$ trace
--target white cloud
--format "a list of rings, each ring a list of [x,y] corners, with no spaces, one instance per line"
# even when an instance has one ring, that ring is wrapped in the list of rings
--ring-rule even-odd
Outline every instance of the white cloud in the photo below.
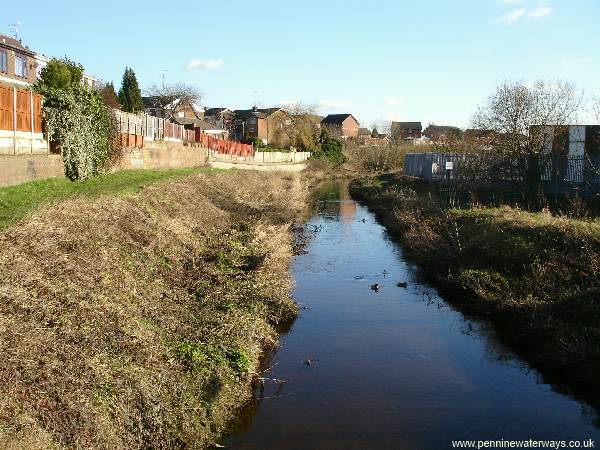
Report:
[[[299,102],[296,100],[280,100],[279,103],[280,105],[285,106],[294,106],[298,104]]]
[[[507,25],[511,25],[521,18],[526,15],[528,9],[524,8],[520,8],[514,10],[509,13],[501,15],[492,21],[494,22],[506,24]]]
[[[544,5],[541,5],[532,10],[527,14],[527,18],[532,19],[539,19],[547,16],[551,14],[552,12],[552,7]]]
[[[587,57],[583,57],[581,58],[567,59],[563,59],[560,63],[564,66],[571,67],[585,65],[590,63],[591,59]]]
[[[189,71],[194,70],[202,70],[207,69],[207,70],[220,68],[224,64],[224,60],[220,59],[211,59],[207,60],[199,59],[192,59],[186,64],[185,69]]]
[[[389,97],[385,99],[384,99],[383,103],[387,105],[398,105],[402,104],[402,99],[401,99],[394,97]]]
[[[329,100],[320,100],[318,105],[322,108],[339,110],[344,109],[350,109],[352,105],[349,101]]]

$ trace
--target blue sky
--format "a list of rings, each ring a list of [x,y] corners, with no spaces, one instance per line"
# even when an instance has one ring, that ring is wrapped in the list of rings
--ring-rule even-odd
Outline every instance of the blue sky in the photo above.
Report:
[[[250,107],[255,101],[263,107],[293,101],[319,105],[321,113],[352,112],[365,127],[378,120],[409,120],[466,126],[477,105],[503,80],[561,79],[571,81],[586,94],[600,94],[600,0],[421,0],[321,1],[223,0],[176,2],[131,0],[92,2],[34,0],[16,3],[3,12],[5,34],[10,32],[10,24],[20,21],[19,35],[30,48],[50,56],[67,56],[83,64],[88,73],[119,86],[125,65],[133,67],[142,88],[160,82],[165,69],[167,82],[185,82],[197,86],[204,94],[202,103],[207,106]]]

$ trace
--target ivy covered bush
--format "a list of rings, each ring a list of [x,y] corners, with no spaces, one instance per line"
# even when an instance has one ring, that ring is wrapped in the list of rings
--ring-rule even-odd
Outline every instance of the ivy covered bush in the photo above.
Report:
[[[73,181],[86,179],[107,170],[120,154],[117,137],[116,119],[111,109],[106,106],[100,93],[82,83],[83,71],[82,66],[65,58],[61,60],[53,59],[42,69],[40,79],[35,86],[35,91],[44,96],[43,107],[46,127],[50,140],[57,143],[61,151],[65,167],[65,176]]]

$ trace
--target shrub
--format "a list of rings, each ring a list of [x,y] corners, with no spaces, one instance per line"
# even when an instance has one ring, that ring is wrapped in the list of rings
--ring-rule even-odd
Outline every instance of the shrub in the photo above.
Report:
[[[345,157],[343,154],[343,145],[341,141],[330,136],[326,130],[322,130],[319,139],[319,146],[313,153],[313,158],[327,161],[336,165],[339,165],[345,162]]]
[[[44,96],[43,106],[47,131],[50,140],[58,143],[63,157],[66,177],[72,181],[85,179],[96,175],[107,169],[120,153],[116,138],[116,121],[111,110],[105,106],[101,95],[81,82],[82,66],[67,60],[55,60],[51,61],[41,74],[41,78],[35,86],[35,90]]]

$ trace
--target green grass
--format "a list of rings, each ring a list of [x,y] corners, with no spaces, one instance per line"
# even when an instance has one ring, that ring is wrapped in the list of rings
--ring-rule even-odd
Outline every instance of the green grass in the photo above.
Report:
[[[138,192],[144,187],[151,184],[181,177],[197,172],[208,172],[214,170],[209,168],[186,168],[182,169],[162,170],[132,170],[103,175],[79,182],[72,182],[64,178],[55,178],[30,182],[15,186],[0,188],[0,229],[4,228],[42,207],[61,201],[68,198],[81,196],[91,198],[106,195],[127,195]]]

